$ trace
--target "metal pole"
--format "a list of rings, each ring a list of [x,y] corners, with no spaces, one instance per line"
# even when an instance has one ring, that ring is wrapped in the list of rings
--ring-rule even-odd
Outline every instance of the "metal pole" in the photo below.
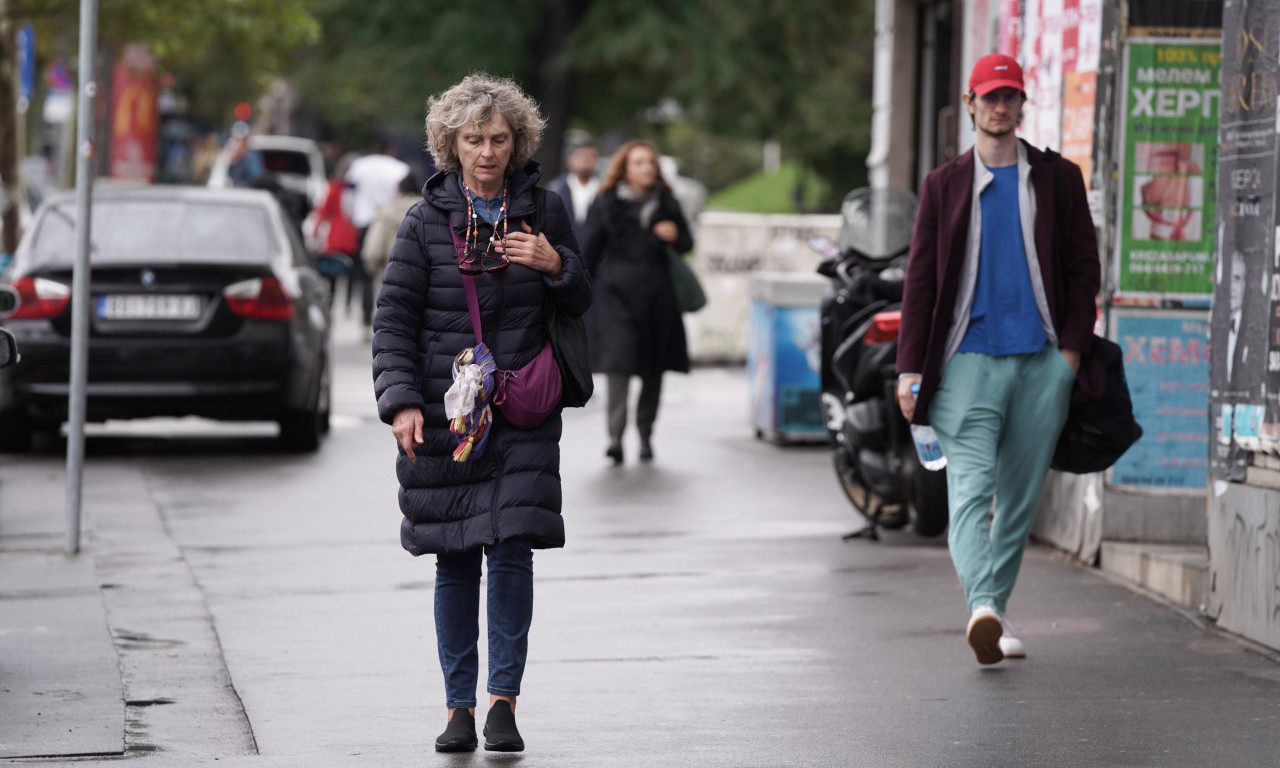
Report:
[[[80,549],[80,538],[86,387],[87,383],[89,300],[89,266],[91,222],[91,196],[93,177],[94,100],[96,93],[95,70],[97,25],[97,0],[80,0],[79,85],[77,134],[76,221],[76,255],[72,287],[72,322],[67,463],[67,521],[65,549],[68,554],[77,554]]]

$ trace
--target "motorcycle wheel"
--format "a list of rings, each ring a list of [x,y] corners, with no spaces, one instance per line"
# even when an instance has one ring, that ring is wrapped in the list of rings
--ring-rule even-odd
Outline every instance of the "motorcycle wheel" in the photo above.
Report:
[[[865,487],[858,482],[853,470],[841,450],[837,449],[832,452],[834,463],[834,469],[842,490],[854,508],[864,515],[868,514],[868,510],[872,507],[873,496]]]
[[[949,510],[946,470],[930,471],[920,465],[912,450],[911,456],[915,464],[912,482],[911,494],[913,525],[915,532],[922,537],[935,537],[941,534],[948,528]]]
[[[834,468],[843,492],[857,511],[869,520],[872,512],[880,501],[878,497],[861,484],[840,449],[833,449]],[[907,511],[900,505],[892,505],[882,512],[881,517],[875,523],[878,527],[888,530],[896,530],[906,527],[909,521]]]

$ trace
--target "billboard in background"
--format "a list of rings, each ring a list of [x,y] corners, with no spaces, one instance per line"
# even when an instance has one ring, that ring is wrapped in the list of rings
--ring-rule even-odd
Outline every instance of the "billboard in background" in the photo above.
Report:
[[[157,107],[157,88],[154,57],[144,45],[129,44],[113,69],[111,101],[109,174],[112,178],[151,182],[156,180],[159,137],[159,119]]]
[[[998,51],[1014,57],[1020,59],[1021,20],[1020,9],[1021,0],[1000,0],[999,4],[998,39]]]
[[[1076,50],[1074,72],[1094,72],[1098,71],[1102,38],[1103,0],[1078,0],[1078,23],[1075,30],[1074,43]],[[1072,45],[1069,39],[1068,48]]]
[[[1064,75],[1061,145],[1061,154],[1080,167],[1087,190],[1092,188],[1092,164],[1097,73],[1092,72],[1069,72]]]
[[[1211,277],[1215,251],[1217,211],[1218,116],[1221,98],[1220,80],[1221,48],[1217,40],[1130,40],[1125,55],[1122,130],[1124,151],[1120,187],[1117,194],[1119,235],[1115,260],[1117,297],[1172,298],[1206,305],[1212,292]]]
[[[1020,135],[1037,148],[1061,148],[1062,90],[1064,66],[1063,35],[1064,27],[1075,19],[1067,20],[1063,12],[1064,0],[1026,0],[1023,5],[1023,28],[1022,63],[1028,101],[1024,107],[1023,123]]]
[[[1280,254],[1276,235],[1277,83],[1280,72],[1280,9],[1273,3],[1244,3],[1237,0],[1225,5],[1226,22],[1235,33],[1225,37],[1222,47],[1223,94],[1219,148],[1219,255],[1214,277],[1214,299],[1211,317],[1213,360],[1211,398],[1215,439],[1211,474],[1219,480],[1245,481],[1249,451],[1280,452],[1280,305]]]
[[[1020,135],[1036,147],[1055,149],[1082,168],[1087,186],[1091,180],[1096,78],[1101,40],[1102,0],[1028,0],[1014,9],[1023,35],[1019,59],[1023,66],[1028,96]],[[1009,13],[1007,4],[1001,13]]]
[[[1204,492],[1209,468],[1209,378],[1208,321],[1203,311],[1116,309],[1113,316],[1114,338],[1124,352],[1125,375],[1130,389],[1135,416],[1144,429],[1143,437],[1117,461],[1111,470],[1111,485],[1132,488]]]

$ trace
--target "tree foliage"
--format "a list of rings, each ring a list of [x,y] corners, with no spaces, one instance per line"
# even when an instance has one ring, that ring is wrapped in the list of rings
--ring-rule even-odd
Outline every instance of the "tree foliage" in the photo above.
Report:
[[[293,74],[305,101],[340,134],[362,140],[378,129],[421,133],[427,97],[452,85],[469,72],[479,70],[523,80],[527,74],[531,29],[537,20],[538,3],[472,4],[426,0],[410,3],[399,0],[315,0],[314,14],[325,32],[322,39],[305,53]]]
[[[107,0],[100,3],[98,20],[100,47],[110,51],[130,42],[146,43],[155,55],[159,66],[175,75],[175,88],[186,97],[197,117],[212,122],[225,120],[235,102],[254,99],[291,62],[299,46],[317,41],[322,29],[310,12],[312,0]],[[73,59],[78,49],[80,4],[77,0],[9,0],[9,12],[15,24],[31,23],[36,29],[38,55],[43,62],[59,54]]]
[[[602,96],[583,103],[582,118],[598,127],[631,120],[634,126],[643,106],[666,94],[685,105],[689,118],[717,134],[755,139],[775,138],[803,164],[816,170],[837,192],[866,181],[864,161],[870,142],[870,79],[874,20],[871,3],[852,4],[835,0],[701,0],[692,3],[675,0],[618,0],[595,4],[574,35],[565,63],[583,73],[584,89]]]
[[[464,4],[434,0],[316,0],[315,15],[324,30],[323,40],[308,51],[295,72],[306,99],[341,135],[363,136],[378,126],[420,134],[426,99],[477,69],[517,79],[539,98],[549,79],[562,78],[575,89],[566,123],[553,128],[581,127],[596,133],[652,134],[655,130],[645,114],[665,98],[681,104],[684,118],[705,131],[731,138],[781,141],[789,154],[823,175],[834,190],[842,191],[866,179],[864,161],[870,134],[870,60],[873,38],[873,4],[826,0],[540,0],[509,4]],[[547,54],[547,20],[568,5],[574,10],[556,17],[571,25],[564,48]]]
[[[514,78],[544,104],[552,121],[550,162],[559,162],[557,137],[570,126],[599,134],[644,135],[665,140],[676,138],[653,119],[653,107],[662,102],[680,104],[683,123],[696,127],[693,133],[733,141],[779,140],[788,156],[821,174],[836,193],[864,180],[870,129],[870,58],[873,45],[873,4],[832,0],[533,0],[503,4],[424,0],[102,0],[99,35],[109,49],[131,42],[147,42],[198,120],[224,124],[235,102],[254,100],[278,73],[287,72],[302,104],[348,145],[359,145],[380,129],[420,137],[427,99],[476,69]],[[9,0],[13,21],[35,24],[42,60],[58,53],[73,57],[78,37],[79,0]],[[681,144],[700,159],[685,166],[705,169],[724,155],[725,141]]]

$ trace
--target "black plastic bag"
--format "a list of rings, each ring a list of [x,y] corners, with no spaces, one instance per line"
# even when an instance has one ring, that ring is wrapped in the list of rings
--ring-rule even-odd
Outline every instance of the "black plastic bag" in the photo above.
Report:
[[[1103,471],[1113,465],[1144,433],[1134,417],[1132,403],[1123,368],[1123,350],[1114,342],[1094,335],[1090,354],[1082,361],[1082,369],[1073,386],[1068,416],[1057,445],[1051,467],[1060,471],[1081,474]]]
[[[581,315],[572,315],[559,309],[548,295],[544,305],[548,333],[555,358],[560,368],[562,383],[561,406],[566,407],[583,407],[593,394],[594,385],[590,367],[586,327]]]
[[[587,332],[582,315],[572,315],[560,309],[549,293],[544,302],[544,312],[548,336],[561,374],[562,390],[560,405],[564,407],[584,407],[593,394],[594,386],[590,367]],[[541,233],[544,220],[546,190],[537,186],[531,191],[535,209],[530,224],[531,233],[536,235]]]

